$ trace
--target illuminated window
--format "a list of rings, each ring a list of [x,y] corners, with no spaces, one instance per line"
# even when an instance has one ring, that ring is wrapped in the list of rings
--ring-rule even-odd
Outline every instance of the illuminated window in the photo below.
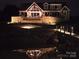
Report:
[[[31,13],[31,16],[34,17],[38,17],[39,15],[39,13]]]

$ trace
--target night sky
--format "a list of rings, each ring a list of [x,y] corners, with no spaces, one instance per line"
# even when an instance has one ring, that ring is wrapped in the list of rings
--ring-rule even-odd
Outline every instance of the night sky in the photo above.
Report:
[[[26,3],[35,1],[36,2],[46,2],[47,1],[48,2],[59,1],[61,0],[0,0],[0,10],[4,10],[3,9],[7,4],[11,4],[15,5],[20,6],[21,4],[26,2]],[[79,1],[77,0],[62,0],[63,2],[67,2],[69,6],[69,7],[71,10],[72,16],[79,16],[79,8],[78,4],[79,6]]]

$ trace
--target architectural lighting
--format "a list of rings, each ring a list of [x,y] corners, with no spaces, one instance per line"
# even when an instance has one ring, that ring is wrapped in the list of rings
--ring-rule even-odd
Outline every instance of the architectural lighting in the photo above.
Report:
[[[56,25],[56,24],[58,20],[59,19],[55,17],[45,16],[46,17],[42,17],[41,19],[43,23],[46,23],[52,25]]]

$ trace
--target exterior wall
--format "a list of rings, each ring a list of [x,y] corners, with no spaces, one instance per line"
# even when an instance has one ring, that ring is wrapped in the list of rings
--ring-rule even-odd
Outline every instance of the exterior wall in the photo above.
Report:
[[[35,16],[38,17],[42,17],[43,13],[44,12],[38,11],[27,11],[27,17],[32,17],[31,13],[39,13],[39,16]]]
[[[11,19],[11,23],[19,23],[24,19],[22,17],[18,16],[12,16]]]
[[[39,17],[38,19],[26,18],[19,16],[12,16],[11,18],[11,22],[9,23],[42,23],[42,21]]]
[[[58,20],[59,19],[55,17],[45,16],[47,17],[42,17],[41,19],[43,23],[50,24],[51,25],[55,25]]]
[[[28,18],[24,19],[23,17],[19,16],[12,16],[11,19],[11,23],[40,23],[53,25],[56,23],[57,18],[53,17],[48,17],[36,18],[38,19],[34,18],[35,19],[31,18]]]

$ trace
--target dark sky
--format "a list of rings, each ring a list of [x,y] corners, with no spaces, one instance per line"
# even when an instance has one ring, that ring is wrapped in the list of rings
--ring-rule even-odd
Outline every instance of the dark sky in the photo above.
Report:
[[[34,2],[32,1],[39,2],[43,2],[47,1],[47,2],[60,1],[67,2],[69,6],[69,7],[71,10],[72,16],[79,16],[79,1],[77,0],[0,0],[0,10],[1,10],[8,4],[13,4],[18,6],[22,4],[20,3]]]

